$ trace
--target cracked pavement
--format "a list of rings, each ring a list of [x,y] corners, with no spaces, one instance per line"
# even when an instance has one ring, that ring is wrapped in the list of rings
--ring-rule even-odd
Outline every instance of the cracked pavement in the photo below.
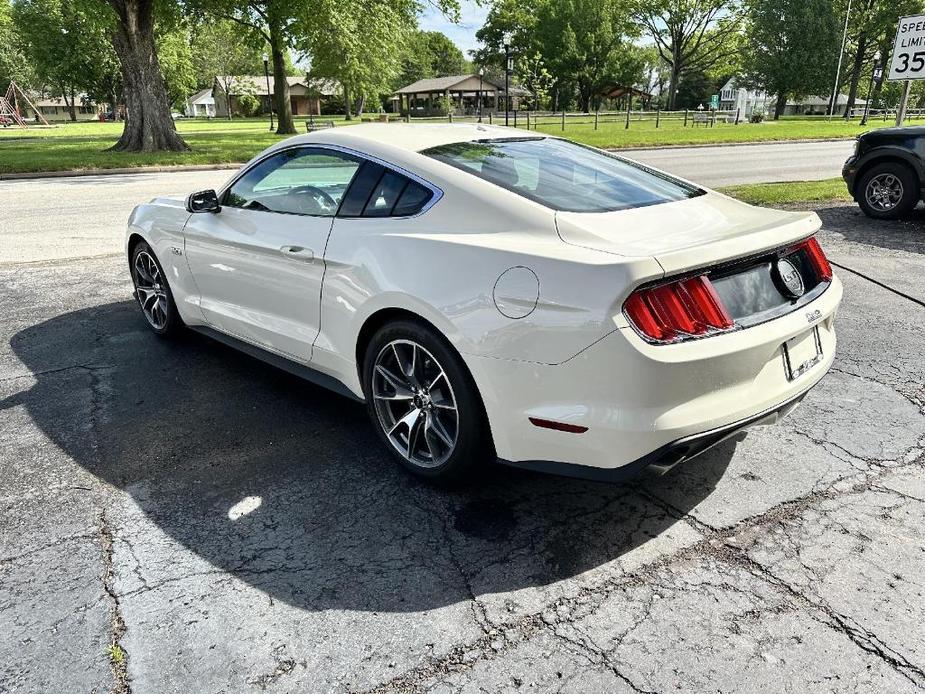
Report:
[[[666,475],[615,486],[489,468],[468,488],[447,492],[411,479],[386,458],[361,407],[194,334],[168,343],[149,334],[130,296],[130,280],[119,251],[122,231],[106,214],[94,225],[92,206],[64,212],[75,222],[63,227],[32,198],[28,181],[0,184],[0,692],[671,692],[904,692],[925,690],[925,358],[925,214],[903,223],[871,223],[850,206],[824,208],[822,241],[845,285],[835,368],[788,419],[723,445]],[[107,187],[80,184],[101,206]]]

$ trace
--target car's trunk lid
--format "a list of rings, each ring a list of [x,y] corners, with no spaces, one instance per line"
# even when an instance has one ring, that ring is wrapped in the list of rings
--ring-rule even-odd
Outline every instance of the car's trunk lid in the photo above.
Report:
[[[557,212],[556,219],[558,233],[564,242],[623,256],[650,256],[656,259],[668,275],[711,266],[784,246],[805,238],[817,231],[821,224],[817,215],[811,212],[789,212],[754,207],[715,193],[707,193],[690,199],[628,210],[600,213]]]

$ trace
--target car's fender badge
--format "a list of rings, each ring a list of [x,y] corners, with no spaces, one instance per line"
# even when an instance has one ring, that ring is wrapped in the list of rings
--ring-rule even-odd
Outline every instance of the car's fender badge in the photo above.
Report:
[[[813,323],[821,317],[821,310],[817,309],[807,313],[806,316],[808,323]]]
[[[170,246],[170,250],[173,254],[178,256],[182,256],[182,250],[178,247]]]

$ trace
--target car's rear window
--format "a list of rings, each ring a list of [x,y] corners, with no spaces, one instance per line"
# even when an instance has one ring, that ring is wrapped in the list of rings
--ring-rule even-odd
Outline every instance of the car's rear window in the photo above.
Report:
[[[555,138],[534,138],[500,139],[454,143],[423,150],[424,154],[473,174],[556,210],[580,212],[603,212],[648,206],[680,200],[701,195],[704,191],[665,175],[596,150]]]

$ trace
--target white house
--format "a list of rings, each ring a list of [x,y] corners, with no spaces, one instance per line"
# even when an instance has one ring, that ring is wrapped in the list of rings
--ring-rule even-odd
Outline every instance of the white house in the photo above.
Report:
[[[185,103],[184,112],[187,117],[208,117],[210,118],[215,116],[215,101],[212,88],[208,88],[200,91],[188,98]]]
[[[32,95],[31,99],[35,107],[49,123],[54,122],[67,122],[71,120],[70,109],[66,100],[60,96]],[[87,121],[98,120],[100,107],[93,103],[86,94],[78,93],[72,98],[74,105],[75,116],[78,121]],[[23,105],[22,110],[27,117],[34,117],[34,113],[29,115],[29,109]]]
[[[734,76],[722,87],[720,95],[720,109],[732,111],[739,109],[742,119],[748,119],[753,112],[763,112],[769,116],[773,116],[777,100],[776,96],[770,95],[761,90],[749,90],[737,87]],[[827,115],[831,96],[807,96],[799,99],[789,99],[782,114],[787,116],[804,115]],[[843,115],[849,98],[844,94],[838,94],[834,111],[834,115]],[[867,103],[865,99],[856,96],[855,103],[855,109],[863,109]]]
[[[736,78],[732,77],[722,88],[720,94],[720,110],[732,111],[739,110],[741,119],[748,119],[755,112],[768,113],[769,98],[766,92],[762,90],[752,90],[736,86]]]

